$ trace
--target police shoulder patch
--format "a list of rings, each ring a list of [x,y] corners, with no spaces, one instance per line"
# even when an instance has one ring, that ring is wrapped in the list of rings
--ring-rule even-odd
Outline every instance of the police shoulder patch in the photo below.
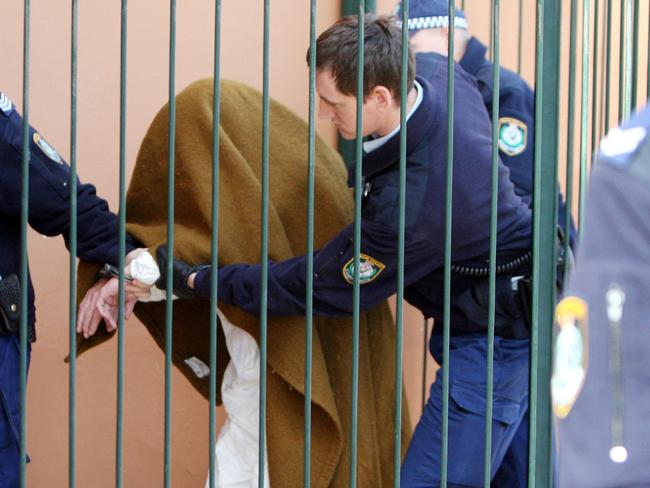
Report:
[[[40,148],[47,157],[59,164],[63,164],[63,160],[54,148],[43,138],[35,131],[33,135],[33,140],[36,145]]]
[[[4,113],[5,114],[9,114],[13,109],[13,105],[11,101],[4,93],[0,92],[0,111]]]
[[[374,281],[385,268],[385,265],[372,257],[365,254],[360,254],[360,269],[359,267],[360,284],[363,285]],[[349,284],[353,284],[355,272],[354,265],[354,256],[343,266],[342,273],[344,278]]]
[[[515,156],[521,154],[526,149],[527,143],[528,129],[525,123],[515,118],[507,117],[503,117],[499,119],[499,142],[498,140],[499,149],[508,156]]]

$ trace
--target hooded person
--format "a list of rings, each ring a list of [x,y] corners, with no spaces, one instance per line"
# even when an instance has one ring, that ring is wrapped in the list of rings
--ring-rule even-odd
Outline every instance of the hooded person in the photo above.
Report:
[[[258,91],[237,82],[222,80],[219,137],[219,264],[259,262],[261,254],[262,96]],[[239,415],[239,420],[223,427],[217,446],[217,486],[257,486],[257,435],[260,327],[258,317],[222,302],[219,306],[218,361],[217,377],[222,390],[217,402],[223,401],[231,417]],[[349,317],[315,317],[313,330],[311,480],[313,487],[345,487],[349,481],[353,345],[353,320]],[[175,254],[191,264],[211,260],[213,80],[201,80],[190,85],[176,97]],[[390,486],[393,482],[394,431],[395,393],[395,331],[392,316],[385,301],[361,314],[359,325],[359,369],[357,479],[360,486]],[[304,404],[305,386],[305,316],[268,318],[266,446],[270,487],[299,487],[303,481]],[[307,242],[308,127],[303,120],[278,102],[270,100],[269,209],[268,246],[270,260],[281,261],[305,253]],[[167,212],[167,183],[169,110],[166,105],[155,117],[141,145],[127,195],[127,230],[152,250],[166,240]],[[184,298],[174,302],[172,360],[201,394],[208,398],[209,384],[210,301]],[[353,201],[346,187],[346,170],[339,156],[317,136],[315,146],[315,246],[322,245],[353,219]],[[162,349],[165,344],[165,303],[138,303],[134,311]],[[82,262],[79,268],[80,296],[92,283],[96,267]],[[104,330],[80,341],[80,353],[110,337]],[[402,414],[402,453],[411,431],[406,414]],[[255,392],[250,397],[240,396],[245,389]]]

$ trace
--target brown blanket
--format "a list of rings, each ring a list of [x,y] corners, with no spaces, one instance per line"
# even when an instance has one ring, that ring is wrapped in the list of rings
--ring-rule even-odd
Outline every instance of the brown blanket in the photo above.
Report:
[[[219,263],[224,264],[240,262],[259,263],[261,218],[261,142],[262,94],[237,82],[223,81],[220,138]],[[312,426],[312,487],[348,486],[352,345],[352,320],[348,318],[333,319],[317,317],[314,322]],[[212,79],[195,82],[177,96],[175,219],[175,255],[191,263],[209,262],[211,237]],[[377,487],[393,485],[394,358],[395,336],[392,318],[386,303],[361,315],[359,360],[360,368],[358,431],[358,487]],[[267,440],[271,486],[277,488],[302,486],[305,322],[303,317],[269,318],[268,333]],[[270,259],[277,261],[304,254],[306,247],[307,209],[307,126],[299,117],[277,102],[270,102],[270,166],[269,243]],[[165,241],[167,212],[168,109],[166,105],[155,117],[142,143],[127,196],[128,231],[152,250]],[[315,246],[320,247],[352,220],[352,200],[346,185],[346,171],[338,155],[319,139],[316,146]],[[174,303],[173,360],[192,383],[207,398],[208,378],[199,379],[183,361],[192,356],[209,363],[209,300],[179,300]],[[165,303],[140,303],[134,311],[160,345],[164,349]],[[258,318],[222,303],[219,308],[234,323],[259,340]],[[85,262],[79,268],[81,293],[90,286],[95,267]],[[222,333],[219,342],[219,382],[228,359]],[[82,352],[109,337],[100,333],[79,345]],[[406,412],[402,424],[403,451],[411,432]]]

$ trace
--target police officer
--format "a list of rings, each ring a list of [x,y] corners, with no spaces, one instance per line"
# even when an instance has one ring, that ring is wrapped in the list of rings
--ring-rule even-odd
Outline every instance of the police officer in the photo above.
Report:
[[[34,290],[30,279],[25,283],[18,283],[21,243],[20,232],[22,165],[22,118],[6,95],[0,92],[0,488],[14,488],[19,486],[20,446],[20,387],[19,320],[21,307],[27,306],[28,343],[36,340],[35,327]],[[28,223],[39,233],[49,236],[62,235],[68,246],[70,202],[70,167],[36,130],[30,128],[28,136],[30,149],[29,172],[29,208]],[[79,258],[118,265],[117,218],[109,210],[106,201],[96,196],[94,186],[79,183],[77,187],[78,223],[77,249]],[[128,261],[140,253],[136,242],[129,237],[126,242]],[[28,303],[20,304],[20,286],[28,286]],[[28,361],[31,348],[28,344]]]
[[[533,92],[524,79],[504,67],[499,68],[499,135],[498,142],[500,158],[510,171],[510,178],[514,184],[516,193],[532,208],[533,195],[534,141],[535,100]],[[416,66],[417,74],[429,80],[436,65],[433,59],[436,53],[447,56],[449,28],[449,0],[410,0],[409,5],[409,17],[408,26],[411,44],[416,54]],[[464,12],[457,8],[455,14],[454,58],[466,72],[475,77],[484,103],[491,117],[494,91],[493,80],[494,66],[486,57],[487,47],[468,32],[468,23]],[[559,194],[558,201],[558,222],[561,229],[565,229],[565,206],[563,198]],[[572,246],[575,236],[575,227],[571,220],[570,225],[570,241]],[[395,11],[399,20],[402,15],[400,1]]]
[[[484,268],[489,255],[491,180],[490,121],[473,79],[459,67],[455,67],[455,95],[458,102],[455,113],[452,255],[457,271],[452,278],[452,300],[450,368],[451,388],[449,444],[449,482],[461,485],[482,485],[483,446],[488,313],[487,304],[488,278],[472,278],[472,272]],[[362,135],[367,136],[362,163],[363,207],[361,221],[360,289],[362,310],[384,301],[396,292],[399,183],[401,31],[392,17],[365,15],[365,72]],[[430,351],[442,362],[443,279],[445,222],[445,189],[447,129],[447,65],[441,56],[430,80],[415,76],[414,61],[410,52],[407,103],[408,116],[405,269],[405,298],[438,324],[431,337]],[[515,193],[506,168],[500,164],[498,200],[498,275],[495,368],[495,397],[502,399],[494,407],[493,473],[500,466],[527,413],[529,333],[512,288],[512,277],[527,273],[522,267],[531,246],[531,212]],[[318,37],[316,85],[320,98],[319,117],[331,120],[345,139],[354,139],[356,131],[357,16],[342,18]],[[321,315],[348,315],[352,313],[354,270],[353,224],[348,226],[314,254],[314,313]],[[432,385],[430,399],[413,437],[402,470],[402,487],[432,486],[439,483],[442,392],[440,379]],[[283,262],[269,263],[268,313],[274,315],[301,315],[305,313],[306,256],[299,256]],[[236,264],[218,268],[218,299],[256,315],[260,310],[260,265]],[[174,260],[174,293],[179,296],[210,296],[210,271],[207,265],[194,266]],[[168,257],[165,245],[156,250],[160,268],[165,269]],[[354,169],[349,178],[354,183]]]
[[[650,208],[650,105],[633,116],[619,128],[612,130],[601,143],[590,178],[585,218],[585,228],[578,248],[576,266],[569,280],[567,297],[559,304],[556,314],[562,328],[557,341],[558,347],[552,385],[554,408],[559,418],[559,455],[560,487],[605,487],[650,486],[650,372],[647,359],[650,352]],[[590,362],[586,368],[587,348]],[[588,335],[584,328],[588,324]]]

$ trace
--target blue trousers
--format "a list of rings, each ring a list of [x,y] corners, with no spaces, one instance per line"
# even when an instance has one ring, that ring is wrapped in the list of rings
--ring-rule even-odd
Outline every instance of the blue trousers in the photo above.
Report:
[[[19,488],[20,474],[20,392],[20,350],[18,334],[6,336],[0,336],[0,488]],[[28,347],[28,362],[30,354],[30,347]]]
[[[487,368],[487,337],[483,335],[454,336],[450,340],[449,369],[450,385],[448,427],[448,450],[447,479],[449,487],[466,487],[483,486]],[[528,420],[529,340],[511,340],[495,337],[494,356],[493,405],[491,468],[492,486],[512,488],[527,486],[528,448]],[[430,389],[430,395],[422,416],[417,425],[402,466],[401,475],[401,488],[430,488],[440,486],[441,429],[442,425],[442,368]],[[430,342],[430,349],[437,361],[442,364],[442,335],[433,335]]]

